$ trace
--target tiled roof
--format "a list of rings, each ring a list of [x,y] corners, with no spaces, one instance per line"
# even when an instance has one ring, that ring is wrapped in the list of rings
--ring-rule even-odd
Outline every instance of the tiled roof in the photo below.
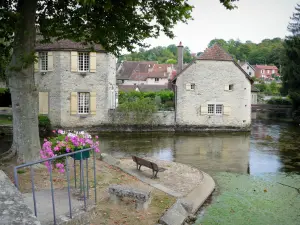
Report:
[[[207,60],[224,61],[233,61],[233,58],[223,49],[217,44],[215,44],[211,47],[206,49],[203,54],[202,54],[197,58],[200,60]]]
[[[148,77],[148,75],[150,74],[146,73],[133,72],[131,76],[130,75],[129,80],[141,81],[145,81]]]
[[[120,70],[117,73],[117,78],[120,79],[129,79],[135,70],[142,72],[147,72],[149,67],[149,65],[151,69],[155,63],[158,63],[155,61],[125,61],[119,66],[121,66]]]
[[[120,91],[126,92],[135,91],[137,87],[136,85],[131,85],[122,84],[118,85],[119,92]]]
[[[67,50],[71,51],[72,50],[84,50],[88,51],[91,50],[92,47],[94,51],[101,52],[105,52],[104,48],[99,44],[91,45],[86,45],[82,43],[76,42],[69,40],[60,40],[55,42],[49,43],[40,43],[37,41],[35,49],[38,51],[52,51]]]
[[[168,89],[168,86],[166,85],[149,85],[146,84],[142,85],[138,85],[139,90],[142,92],[151,92],[149,91],[157,92],[159,91]]]
[[[257,69],[264,69],[273,70],[277,70],[279,69],[275,66],[263,65],[255,65],[254,67]]]

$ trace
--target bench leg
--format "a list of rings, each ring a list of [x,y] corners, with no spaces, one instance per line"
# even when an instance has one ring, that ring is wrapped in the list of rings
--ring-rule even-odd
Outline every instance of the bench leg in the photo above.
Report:
[[[119,204],[120,200],[120,199],[117,195],[111,194],[110,195],[110,200],[115,204]]]
[[[142,165],[139,165],[138,170],[140,170]]]
[[[140,211],[147,210],[150,202],[149,200],[145,202],[140,201],[136,201],[136,210]]]

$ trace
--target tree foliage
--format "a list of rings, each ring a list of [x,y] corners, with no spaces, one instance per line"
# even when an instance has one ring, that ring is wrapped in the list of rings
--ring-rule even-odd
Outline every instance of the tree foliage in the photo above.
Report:
[[[281,57],[283,50],[283,40],[279,38],[275,38],[273,39],[265,39],[260,43],[256,44],[250,41],[243,43],[239,40],[235,40],[231,39],[227,41],[223,39],[214,39],[209,42],[208,47],[210,47],[214,44],[217,43],[229,53],[235,60],[248,61],[251,65],[260,64],[275,64],[279,69],[281,62]]]
[[[165,63],[176,64],[177,62],[177,46],[173,44],[166,47],[159,46],[146,50],[144,48],[140,48],[139,51],[124,55],[120,57],[119,56],[119,61],[124,61],[122,60],[129,61],[158,61],[158,63]],[[190,63],[193,59],[189,48],[188,47],[184,47],[184,52],[183,59],[184,63]]]
[[[300,26],[300,10],[299,3],[295,8],[297,13],[294,13],[289,24],[288,29],[293,35],[287,37],[284,44],[284,53],[282,58],[283,64],[283,91],[288,93],[293,103],[294,109],[300,109],[300,32],[299,34]]]

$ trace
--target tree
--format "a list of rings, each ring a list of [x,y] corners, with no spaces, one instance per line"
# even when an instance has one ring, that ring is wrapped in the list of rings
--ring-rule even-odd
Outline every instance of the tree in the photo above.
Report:
[[[293,15],[293,17],[291,17],[291,21],[288,26],[288,30],[293,34],[287,37],[284,43],[284,53],[282,59],[283,64],[282,66],[283,76],[282,81],[283,79],[283,92],[288,92],[293,104],[294,109],[300,109],[300,51],[300,31],[299,33],[300,27],[300,6],[299,4],[295,7],[296,11]]]
[[[10,62],[5,69],[12,98],[13,122],[13,143],[11,149],[5,156],[1,154],[1,158],[8,158],[16,154],[19,161],[29,161],[37,158],[40,147],[38,124],[38,111],[37,107],[38,93],[35,85],[33,64],[35,57],[36,27],[44,41],[53,41],[61,39],[68,39],[79,42],[83,42],[92,44],[99,43],[109,52],[119,54],[122,49],[133,50],[136,46],[143,47],[147,46],[142,42],[147,38],[158,37],[162,31],[170,38],[174,37],[172,30],[175,24],[179,22],[187,22],[191,17],[192,6],[188,4],[188,0],[151,0],[147,1],[131,0],[118,1],[114,0],[45,0],[41,1],[35,0],[0,0],[0,37],[4,38],[4,42],[10,42],[13,37],[12,43],[6,47],[1,46],[0,52],[6,49],[13,50]],[[234,8],[230,0],[219,0],[223,5],[230,9]]]

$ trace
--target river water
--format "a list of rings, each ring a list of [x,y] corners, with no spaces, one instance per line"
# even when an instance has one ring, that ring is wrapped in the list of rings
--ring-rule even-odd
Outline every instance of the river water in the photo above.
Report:
[[[189,133],[173,134],[164,133],[130,134],[123,133],[117,134],[101,135],[101,151],[111,154],[116,157],[130,157],[131,155],[146,156],[188,164],[198,168],[210,174],[217,172],[230,172],[255,175],[266,173],[287,172],[293,172],[300,173],[300,127],[293,124],[263,121],[255,121],[252,125],[252,129],[251,134],[232,133],[202,134]]]

